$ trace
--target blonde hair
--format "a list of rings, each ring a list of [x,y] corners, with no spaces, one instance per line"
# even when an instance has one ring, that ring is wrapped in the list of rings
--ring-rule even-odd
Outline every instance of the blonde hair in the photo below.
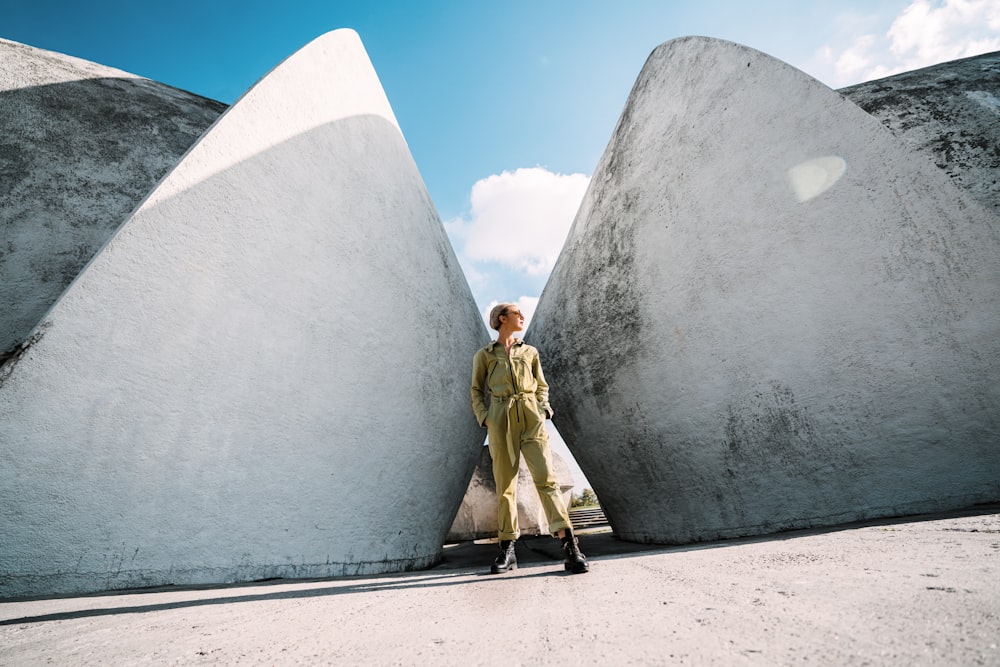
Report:
[[[499,331],[500,327],[500,316],[505,314],[509,308],[517,308],[516,304],[510,303],[499,303],[491,309],[489,319],[490,327],[495,330]]]

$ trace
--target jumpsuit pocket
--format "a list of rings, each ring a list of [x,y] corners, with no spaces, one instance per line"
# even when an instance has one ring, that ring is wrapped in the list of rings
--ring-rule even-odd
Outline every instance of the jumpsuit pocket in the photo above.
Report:
[[[489,429],[494,428],[499,419],[503,418],[505,422],[505,417],[502,403],[496,400],[491,397],[487,406],[487,413],[483,423],[483,426]]]
[[[534,439],[547,439],[547,433],[544,425],[545,417],[540,409],[536,398],[533,396],[523,401],[525,418],[525,422],[523,432],[525,436]]]
[[[522,358],[516,358],[511,360],[511,370],[512,374],[516,379],[516,385],[520,391],[529,392],[534,391],[536,384],[531,366],[528,361]]]

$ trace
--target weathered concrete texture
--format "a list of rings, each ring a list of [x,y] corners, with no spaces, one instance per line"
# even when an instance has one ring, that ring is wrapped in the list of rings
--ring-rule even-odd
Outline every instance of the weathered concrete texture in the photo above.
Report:
[[[134,213],[45,316],[28,347],[0,369],[0,535],[0,596],[88,591],[153,584],[215,582],[389,572],[434,564],[475,465],[482,434],[468,408],[468,362],[489,339],[466,282],[372,67],[355,32],[339,31],[318,38],[276,68],[222,116]],[[434,317],[434,329],[413,326],[446,305],[447,317]]]
[[[874,116],[918,153],[925,155],[946,172],[953,181],[1000,217],[1000,51],[941,64],[845,88],[839,92]]]
[[[595,173],[560,258],[538,304],[528,335],[544,356],[558,427],[597,494],[618,536],[640,542],[681,543],[961,506],[1000,499],[1000,228],[997,218],[853,103],[802,73],[764,54],[735,44],[706,38],[686,38],[662,44],[648,59]]]
[[[492,458],[488,447],[482,447],[479,461],[451,527],[446,537],[446,541],[453,542],[498,537],[498,505],[495,483],[492,472]],[[522,535],[549,535],[549,526],[528,468],[522,459],[519,471],[517,497],[519,529]],[[570,507],[573,486],[572,474],[564,460],[552,451],[552,468],[556,478],[560,483],[564,502]]]
[[[71,57],[0,39],[0,274],[0,363],[24,340],[63,291],[152,188],[223,111],[225,105],[117,70]]]

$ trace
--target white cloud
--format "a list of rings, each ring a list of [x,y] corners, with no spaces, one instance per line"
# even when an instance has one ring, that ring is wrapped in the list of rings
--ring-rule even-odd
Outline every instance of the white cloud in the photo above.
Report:
[[[914,0],[890,21],[882,21],[883,30],[853,36],[843,49],[824,44],[816,54],[820,69],[827,69],[827,76],[818,75],[831,86],[839,87],[1000,49],[1000,3],[995,0]],[[840,22],[858,26],[857,16]]]
[[[873,68],[873,60],[877,55],[873,52],[878,46],[878,37],[874,35],[862,35],[856,39],[850,47],[835,57],[834,67],[838,77],[848,80],[860,80]]]
[[[471,193],[471,212],[469,220],[460,218],[446,222],[445,227],[457,249],[464,266],[473,271],[478,262],[497,262],[515,271],[534,276],[546,275],[552,269],[590,179],[582,174],[561,175],[536,166],[490,176],[475,183]]]
[[[942,4],[925,0],[914,0],[893,23],[887,34],[891,52],[900,59],[905,69],[913,69],[937,63],[1000,49],[1000,4],[995,0],[947,0]]]

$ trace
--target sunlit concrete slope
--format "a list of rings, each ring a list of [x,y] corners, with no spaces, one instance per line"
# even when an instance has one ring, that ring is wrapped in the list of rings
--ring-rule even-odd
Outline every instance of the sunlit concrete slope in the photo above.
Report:
[[[946,172],[955,184],[969,192],[995,214],[1000,215],[1000,68],[1000,51],[932,66],[845,88],[838,91],[874,116],[918,153],[926,156]]]
[[[153,584],[245,581],[271,577],[308,577],[396,571],[435,563],[478,456],[482,433],[468,409],[468,363],[488,337],[472,296],[372,66],[356,33],[341,30],[318,38],[277,67],[222,116],[147,198],[48,313],[25,347],[0,370],[0,535],[0,596],[75,592]]]
[[[63,291],[152,188],[223,111],[225,105],[117,70],[67,56],[0,39],[0,363],[24,340]]]
[[[627,541],[679,543],[968,505],[1000,498],[1000,229],[996,217],[852,102],[795,69],[744,46],[705,38],[686,38],[663,44],[651,54],[628,100],[536,311],[527,338],[541,350],[559,429],[594,488],[616,532]]]

